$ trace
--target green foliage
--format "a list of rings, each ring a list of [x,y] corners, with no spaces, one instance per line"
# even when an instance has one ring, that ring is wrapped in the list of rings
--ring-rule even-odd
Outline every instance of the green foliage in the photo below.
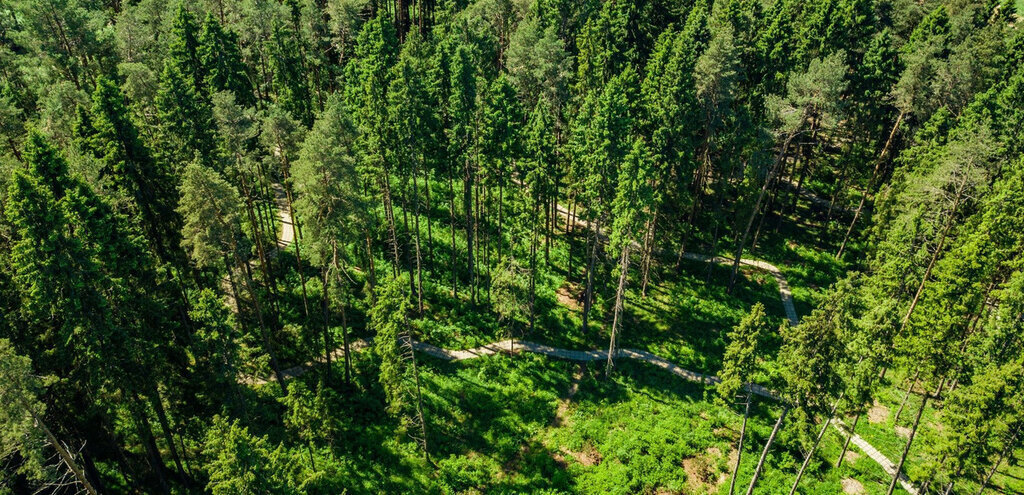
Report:
[[[266,438],[253,435],[237,420],[232,421],[217,415],[207,433],[203,453],[209,475],[209,481],[206,488],[215,495],[251,495],[268,493],[285,494],[298,492],[289,484],[285,474],[285,453],[281,448],[273,449]]]
[[[241,204],[237,191],[213,170],[206,168],[198,162],[193,162],[185,168],[180,190],[181,198],[179,211],[184,221],[182,234],[183,238],[183,245],[197,265],[203,267],[219,266],[228,259],[244,256],[240,246],[242,245],[240,216]]]
[[[743,318],[737,326],[731,330],[728,336],[729,343],[726,348],[722,363],[722,369],[718,375],[721,381],[716,387],[716,392],[724,403],[731,404],[740,390],[744,388],[751,378],[758,365],[759,344],[763,338],[762,333],[768,331],[768,322],[763,305],[759,303],[754,305],[749,314]]]

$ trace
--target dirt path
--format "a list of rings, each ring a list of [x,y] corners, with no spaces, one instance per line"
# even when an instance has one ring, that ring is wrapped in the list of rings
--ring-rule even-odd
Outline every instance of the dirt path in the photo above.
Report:
[[[278,237],[278,247],[283,249],[294,243],[295,237],[294,225],[291,214],[291,210],[288,203],[286,192],[281,184],[274,182],[271,186],[273,190],[277,207],[278,218],[281,224],[281,230]]]

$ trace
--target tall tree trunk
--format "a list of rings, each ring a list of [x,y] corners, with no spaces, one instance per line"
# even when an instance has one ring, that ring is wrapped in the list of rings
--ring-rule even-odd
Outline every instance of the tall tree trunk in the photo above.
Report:
[[[626,286],[628,282],[629,253],[632,242],[627,240],[624,244],[620,258],[620,272],[613,313],[613,317],[608,356],[606,367],[606,377],[609,377],[614,364],[614,359],[616,352],[616,342],[618,330],[621,323]]]
[[[593,235],[590,248],[590,256],[586,272],[586,279],[583,305],[582,326],[582,330],[585,334],[589,328],[589,315],[592,308],[593,298],[594,275],[593,274],[596,262],[599,239],[599,222],[593,222],[591,225]]]
[[[727,292],[731,293],[735,285],[739,267],[745,245],[749,236],[750,231],[757,216],[764,198],[770,186],[774,181],[789,145],[796,134],[791,132],[787,137],[774,161],[773,165],[758,195],[749,217],[746,223],[746,226],[736,248],[731,276]]]
[[[789,493],[789,495],[794,495],[801,480],[805,472],[829,426],[834,416],[839,404],[843,397],[842,394],[834,404],[820,431],[799,470]]]
[[[346,314],[345,309],[345,298],[342,298],[339,308],[341,314],[342,322],[343,352],[345,364],[345,380],[346,384],[350,383],[351,377],[351,363]],[[338,261],[336,242],[332,242],[332,261],[336,274],[336,282],[340,288],[344,282],[342,276],[342,270]]]
[[[455,203],[454,180],[454,172],[449,174],[449,201],[450,223],[451,245],[451,251],[449,261],[451,267],[452,281],[452,293],[453,297],[458,297],[458,277],[457,268],[458,264],[455,261],[457,256],[456,241],[456,216]]]
[[[423,276],[420,228],[420,217],[418,177],[418,165],[417,169],[413,171],[414,213],[414,227],[415,231],[414,242],[416,277],[417,310],[419,315],[423,315]]]
[[[967,180],[968,174],[964,174],[964,178],[962,179],[957,191],[952,208],[948,215],[936,248],[931,257],[913,298],[907,312],[903,317],[898,335],[902,334],[912,315],[918,303],[935,264],[943,249],[949,232],[954,222],[955,216],[960,204]]]
[[[70,469],[76,480],[89,495],[97,495],[97,491],[90,482],[83,468],[77,463],[72,455],[55,436],[46,424],[42,417],[37,414],[29,405],[22,402],[22,409],[28,412],[32,418],[34,425],[38,427],[44,434],[51,447],[55,449],[64,464]]]
[[[477,300],[477,289],[476,276],[474,264],[474,229],[473,196],[474,178],[468,157],[464,161],[463,194],[463,207],[465,218],[465,227],[467,246],[467,268],[470,279],[470,291],[471,301],[475,304]]]
[[[849,434],[843,443],[843,447],[836,463],[837,470],[841,466],[849,446],[855,434],[856,428],[860,418],[861,414],[858,413],[855,417],[850,429]]]
[[[739,467],[741,463],[743,449],[747,424],[753,394],[748,384],[747,389],[743,420],[737,448],[737,459],[732,472],[729,491],[729,495],[734,495],[736,482]]]
[[[187,472],[184,467],[176,445],[174,439],[175,436],[171,427],[158,389],[155,385],[152,391],[149,395],[150,401],[157,416],[158,422],[165,436],[169,451],[176,468],[185,482],[189,482]]]
[[[909,385],[906,391],[903,395],[900,406],[894,418],[894,424],[898,422],[901,415],[909,398],[912,393],[913,388],[916,384],[920,375],[920,368],[917,369],[914,376],[911,380]]]
[[[658,212],[656,209],[648,222],[644,237],[642,261],[641,269],[642,273],[641,282],[641,297],[646,298],[649,281],[649,273],[652,262],[654,237]]]
[[[1002,450],[983,480],[979,489],[976,495],[982,495],[1005,456],[1013,449],[1017,437],[1022,426],[1018,425],[1013,434]]]
[[[841,259],[843,253],[847,245],[857,221],[861,215],[863,208],[868,197],[872,192],[875,185],[880,167],[889,151],[891,144],[896,133],[905,116],[905,111],[901,111],[875,164],[868,186],[865,190],[856,210],[853,218],[847,230],[839,250],[836,255],[836,260]]]
[[[920,406],[918,409],[909,437],[905,445],[900,459],[896,466],[891,480],[886,495],[892,495],[898,482],[902,469],[910,450],[916,435],[923,412],[930,397],[930,393],[926,391]],[[940,380],[939,388],[942,388],[942,380]]]
[[[324,346],[325,374],[325,383],[331,383],[332,366],[331,357],[333,351],[330,336],[329,299],[329,279],[328,275],[329,269],[325,262],[321,268],[322,295],[321,300],[321,305],[323,322],[322,331],[322,337]],[[336,251],[336,247],[332,245],[332,249]]]
[[[371,238],[369,229],[364,230],[365,248],[365,254],[368,267],[368,279],[371,302],[375,302],[376,300],[375,290],[376,286],[376,279],[375,260],[373,255]]]
[[[283,394],[287,395],[287,391],[284,382],[284,378],[281,372],[274,345],[268,329],[265,323],[262,309],[257,292],[254,287],[250,269],[248,263],[241,263],[244,268],[246,289],[252,300],[257,316],[260,329],[269,358],[271,367]]]
[[[132,403],[129,407],[131,408],[135,423],[136,430],[145,449],[150,466],[157,480],[161,492],[165,494],[170,494],[170,489],[166,477],[164,464],[145,410],[143,402],[134,391],[130,394]],[[121,392],[126,392],[123,388]]]
[[[426,167],[424,170],[424,188],[426,216],[426,224],[428,237],[425,250],[425,261],[432,274],[435,270],[433,263],[433,246],[432,227],[431,216],[432,212],[430,172]]]
[[[746,495],[752,495],[755,486],[760,474],[769,451],[789,409],[789,405],[785,405],[782,413],[778,419],[766,443],[761,455],[750,483],[747,490]]]

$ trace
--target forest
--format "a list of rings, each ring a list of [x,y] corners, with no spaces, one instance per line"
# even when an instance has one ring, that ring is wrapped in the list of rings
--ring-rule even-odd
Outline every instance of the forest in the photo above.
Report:
[[[0,495],[5,494],[747,494],[1024,494],[1024,0],[0,0]]]

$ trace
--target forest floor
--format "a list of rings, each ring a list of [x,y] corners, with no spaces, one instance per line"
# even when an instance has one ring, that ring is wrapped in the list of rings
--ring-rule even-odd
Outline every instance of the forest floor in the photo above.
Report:
[[[434,469],[418,464],[409,446],[383,442],[396,450],[409,473],[390,477],[392,482],[403,477],[423,487],[440,483],[445,493],[490,488],[497,492],[546,489],[590,493],[720,493],[728,490],[728,473],[735,459],[736,410],[711,400],[702,382],[713,381],[724,345],[723,330],[732,326],[756,302],[763,302],[775,320],[796,323],[798,310],[805,314],[814,306],[817,296],[840,272],[830,254],[803,247],[801,241],[767,242],[758,252],[772,261],[742,259],[740,283],[732,294],[708,280],[727,280],[731,258],[685,253],[680,268],[661,278],[655,269],[646,294],[631,288],[619,355],[635,360],[618,360],[612,380],[601,379],[607,354],[606,323],[595,317],[591,333],[579,332],[579,286],[551,272],[538,279],[538,327],[512,331],[477,310],[464,293],[454,298],[449,288],[432,283],[425,286],[425,309],[432,317],[417,322],[418,348],[424,357],[425,389],[432,418],[432,451],[438,462],[437,481],[425,474]],[[846,463],[839,470],[832,468],[845,438],[841,427],[830,429],[804,484],[804,493],[885,493],[894,459],[898,459],[903,441],[891,421],[883,422],[861,421]],[[748,480],[779,409],[772,401],[757,401],[740,469],[738,489]],[[759,492],[786,491],[803,454],[779,448],[768,456],[774,467],[762,474]],[[572,266],[571,256],[556,244],[550,255],[552,265]],[[286,202],[277,201],[283,234],[292,228]],[[434,237],[442,248],[449,231],[443,219],[434,224]],[[299,364],[283,372],[288,379],[302,375],[314,363]],[[505,397],[518,379],[530,377],[516,391],[526,402]],[[1016,474],[997,475],[996,485],[1010,487]],[[357,366],[370,366],[367,353],[353,353]],[[349,322],[355,335],[365,335],[357,315]],[[351,345],[353,351],[367,347],[368,340],[355,338]],[[913,478],[918,469],[913,454],[906,465]],[[674,455],[686,460],[679,465],[663,466]],[[465,443],[466,435],[483,435],[484,441]],[[482,410],[469,404],[492,404],[499,409]],[[332,356],[336,364],[343,353],[340,348]],[[559,358],[552,361],[523,350]],[[763,376],[756,380],[767,384],[771,377]],[[529,414],[518,407],[532,404]],[[513,423],[526,429],[517,434]],[[507,339],[517,335],[531,341]],[[936,411],[930,406],[926,420]],[[515,348],[515,360],[507,351]]]

